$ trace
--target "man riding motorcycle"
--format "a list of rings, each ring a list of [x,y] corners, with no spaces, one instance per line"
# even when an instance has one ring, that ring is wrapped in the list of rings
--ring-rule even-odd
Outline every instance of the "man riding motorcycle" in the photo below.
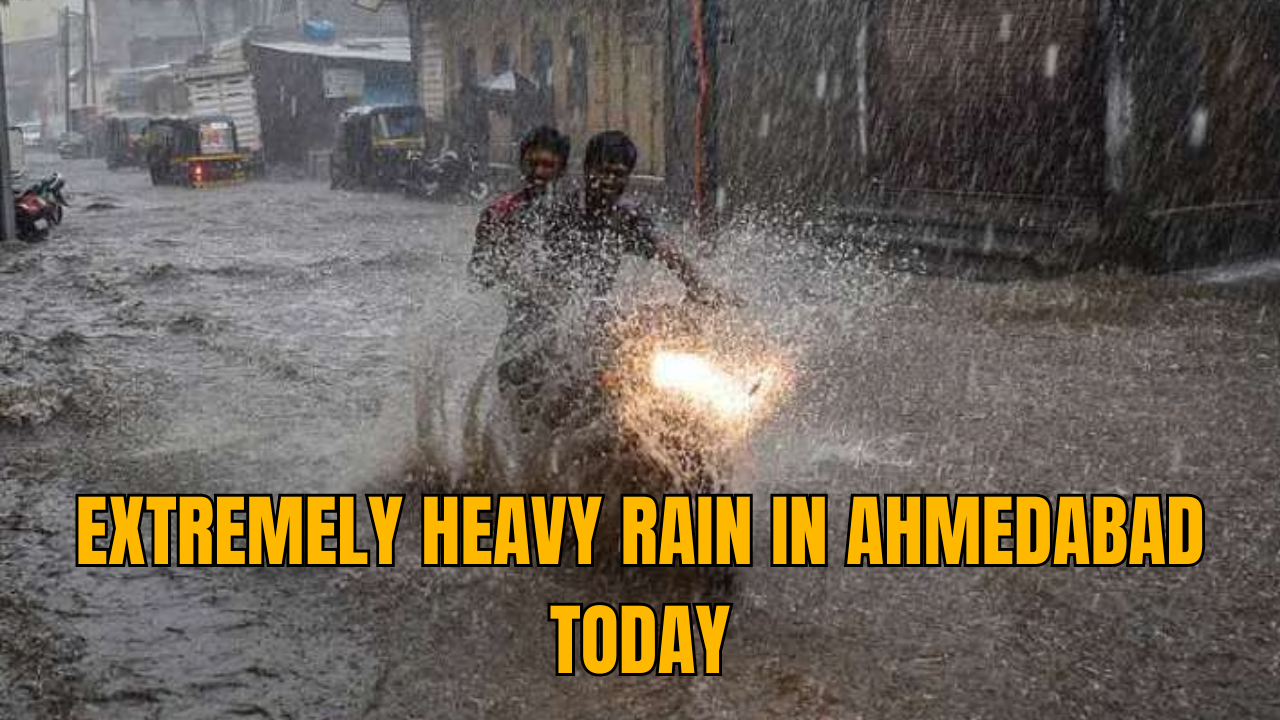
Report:
[[[552,328],[570,306],[586,307],[607,297],[615,283],[625,254],[662,262],[684,283],[692,300],[714,305],[726,298],[709,284],[669,239],[660,234],[651,219],[622,198],[638,159],[638,149],[623,132],[611,131],[594,136],[584,152],[584,186],[580,191],[547,204],[528,203],[510,217],[516,234],[506,236],[508,243],[500,262],[473,262],[472,269],[489,287],[501,281],[509,299],[508,323],[500,343],[499,386],[502,395],[514,401],[521,415],[554,427],[583,400],[580,389],[570,382],[555,392],[546,392],[555,372]]]

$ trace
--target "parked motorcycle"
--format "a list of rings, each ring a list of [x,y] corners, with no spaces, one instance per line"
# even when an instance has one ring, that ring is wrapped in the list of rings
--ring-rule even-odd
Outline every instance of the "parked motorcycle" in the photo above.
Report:
[[[59,173],[54,173],[25,188],[15,192],[15,224],[19,239],[30,241],[44,238],[50,228],[62,223],[65,208],[71,206],[64,193],[66,181]]]
[[[400,183],[406,195],[427,199],[448,198],[468,199],[475,202],[481,202],[490,195],[490,187],[484,176],[484,168],[477,152],[468,146],[461,154],[452,150],[447,150],[435,158],[429,158],[420,151],[409,152],[404,177]]]

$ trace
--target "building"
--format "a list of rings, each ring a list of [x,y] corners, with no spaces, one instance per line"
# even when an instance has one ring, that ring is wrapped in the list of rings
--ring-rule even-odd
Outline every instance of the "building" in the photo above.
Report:
[[[6,42],[17,42],[56,37],[59,30],[59,16],[63,8],[81,9],[83,0],[44,0],[33,2],[19,0],[0,7],[0,11]]]
[[[70,15],[70,23],[66,22],[65,9],[81,10],[84,0],[51,0],[45,3],[16,2],[0,8],[4,24],[5,40],[6,77],[10,100],[9,117],[12,122],[39,123],[46,140],[65,130],[68,100],[73,110],[89,103],[87,77],[80,69],[84,64],[86,49],[83,16],[77,13]],[[70,74],[70,82],[63,81]]]
[[[642,147],[641,172],[710,213],[798,210],[843,228],[887,222],[943,229],[962,248],[1005,248],[1053,261],[1123,259],[1158,268],[1202,262],[1280,247],[1280,132],[1280,5],[1262,0],[978,0],[965,4],[926,0],[688,0],[541,0],[408,0],[416,47],[434,39],[442,49],[447,113],[458,113],[465,88],[512,69],[550,96],[548,115],[579,142],[605,128],[624,128]],[[490,112],[492,155],[509,160],[521,119]]]
[[[96,37],[95,54],[100,65],[111,68],[142,67],[184,61],[210,46],[252,30],[295,34],[306,19],[322,19],[333,22],[341,37],[406,35],[404,7],[399,4],[389,5],[376,13],[360,9],[343,0],[94,0]]]
[[[407,38],[350,39],[343,43],[321,44],[292,41],[253,41],[246,47],[246,57],[253,80],[267,163],[308,164],[311,153],[332,149],[339,115],[352,105],[415,104],[416,98],[415,77]]]
[[[516,0],[496,0],[470,3],[453,1],[410,5],[412,31],[420,47],[439,47],[446,91],[446,114],[457,116],[463,88],[474,87],[512,70],[530,83],[533,91],[547,94],[546,108],[523,121],[512,112],[490,112],[490,157],[500,163],[513,163],[513,145],[525,128],[541,120],[553,121],[576,138],[611,126],[628,129],[643,150],[638,173],[659,179],[668,175],[667,161],[669,116],[666,67],[670,49],[665,35],[666,13],[655,11],[666,3],[569,1],[558,3],[527,3]],[[432,59],[418,61],[424,68]]]
[[[23,40],[5,43],[4,47],[9,119],[15,123],[40,123],[45,134],[56,129],[51,127],[55,117],[62,114],[62,90],[56,70],[60,65],[60,44],[56,37]]]

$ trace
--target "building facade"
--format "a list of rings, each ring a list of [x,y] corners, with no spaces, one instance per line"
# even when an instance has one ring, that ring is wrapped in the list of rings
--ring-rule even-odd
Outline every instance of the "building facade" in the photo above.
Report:
[[[639,173],[661,179],[667,175],[667,120],[665,13],[656,3],[608,3],[573,0],[559,3],[498,0],[476,3],[455,1],[410,5],[412,30],[423,47],[439,47],[447,113],[455,108],[464,87],[475,86],[509,71],[519,74],[522,89],[527,86],[531,101],[518,103],[536,108],[524,113],[509,107],[490,113],[490,157],[500,163],[513,163],[513,145],[530,125],[551,121],[576,138],[610,128],[622,128],[634,137],[641,150]],[[431,57],[417,63],[431,73]]]
[[[727,213],[756,208],[805,208],[831,217],[891,219],[960,228],[989,243],[993,233],[1060,257],[1123,257],[1154,266],[1182,265],[1276,247],[1280,189],[1280,5],[1262,0],[997,0],[947,4],[928,0],[691,0],[525,0],[409,0],[414,33],[439,38],[449,103],[458,104],[459,88],[513,68],[551,95],[549,117],[578,141],[606,127],[626,130],[639,141],[642,173],[661,179],[666,187]],[[519,121],[495,112],[491,142],[495,157],[509,156]]]

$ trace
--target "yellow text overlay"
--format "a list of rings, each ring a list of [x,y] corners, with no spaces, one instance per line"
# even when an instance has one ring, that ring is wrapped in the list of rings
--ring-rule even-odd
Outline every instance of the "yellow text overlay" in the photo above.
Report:
[[[721,675],[723,644],[732,609],[732,605],[664,605],[660,611],[644,604],[623,604],[618,609],[606,604],[582,605],[549,605],[549,620],[557,624],[557,675],[573,675],[578,659],[587,673],[598,676],[618,672],[622,675],[698,675],[696,644],[701,641],[705,662],[701,675]],[[575,626],[580,626],[581,647],[575,647]]]
[[[168,496],[81,495],[77,497],[77,564],[82,566],[171,565],[175,557],[179,566],[251,566],[276,565],[347,566],[390,565],[394,564],[394,541],[404,496],[369,496],[360,504],[352,495],[286,495],[274,500],[271,496],[194,495]],[[370,522],[377,540],[376,554],[361,548],[357,535],[362,513]]]
[[[423,566],[559,566],[567,535],[572,532],[578,565],[594,566],[593,538],[602,514],[603,496],[427,495],[423,497]],[[751,496],[666,495],[660,498],[639,495],[620,498],[621,559],[625,565],[664,566],[751,565]]]
[[[958,497],[918,495],[854,495],[851,501],[845,565],[894,566],[1010,566],[1070,565],[1079,566],[1186,566],[1198,564],[1204,551],[1204,507],[1199,498],[1189,495],[1138,495],[1129,500],[1112,495],[1058,496],[1055,502],[1038,495],[962,495]]]

